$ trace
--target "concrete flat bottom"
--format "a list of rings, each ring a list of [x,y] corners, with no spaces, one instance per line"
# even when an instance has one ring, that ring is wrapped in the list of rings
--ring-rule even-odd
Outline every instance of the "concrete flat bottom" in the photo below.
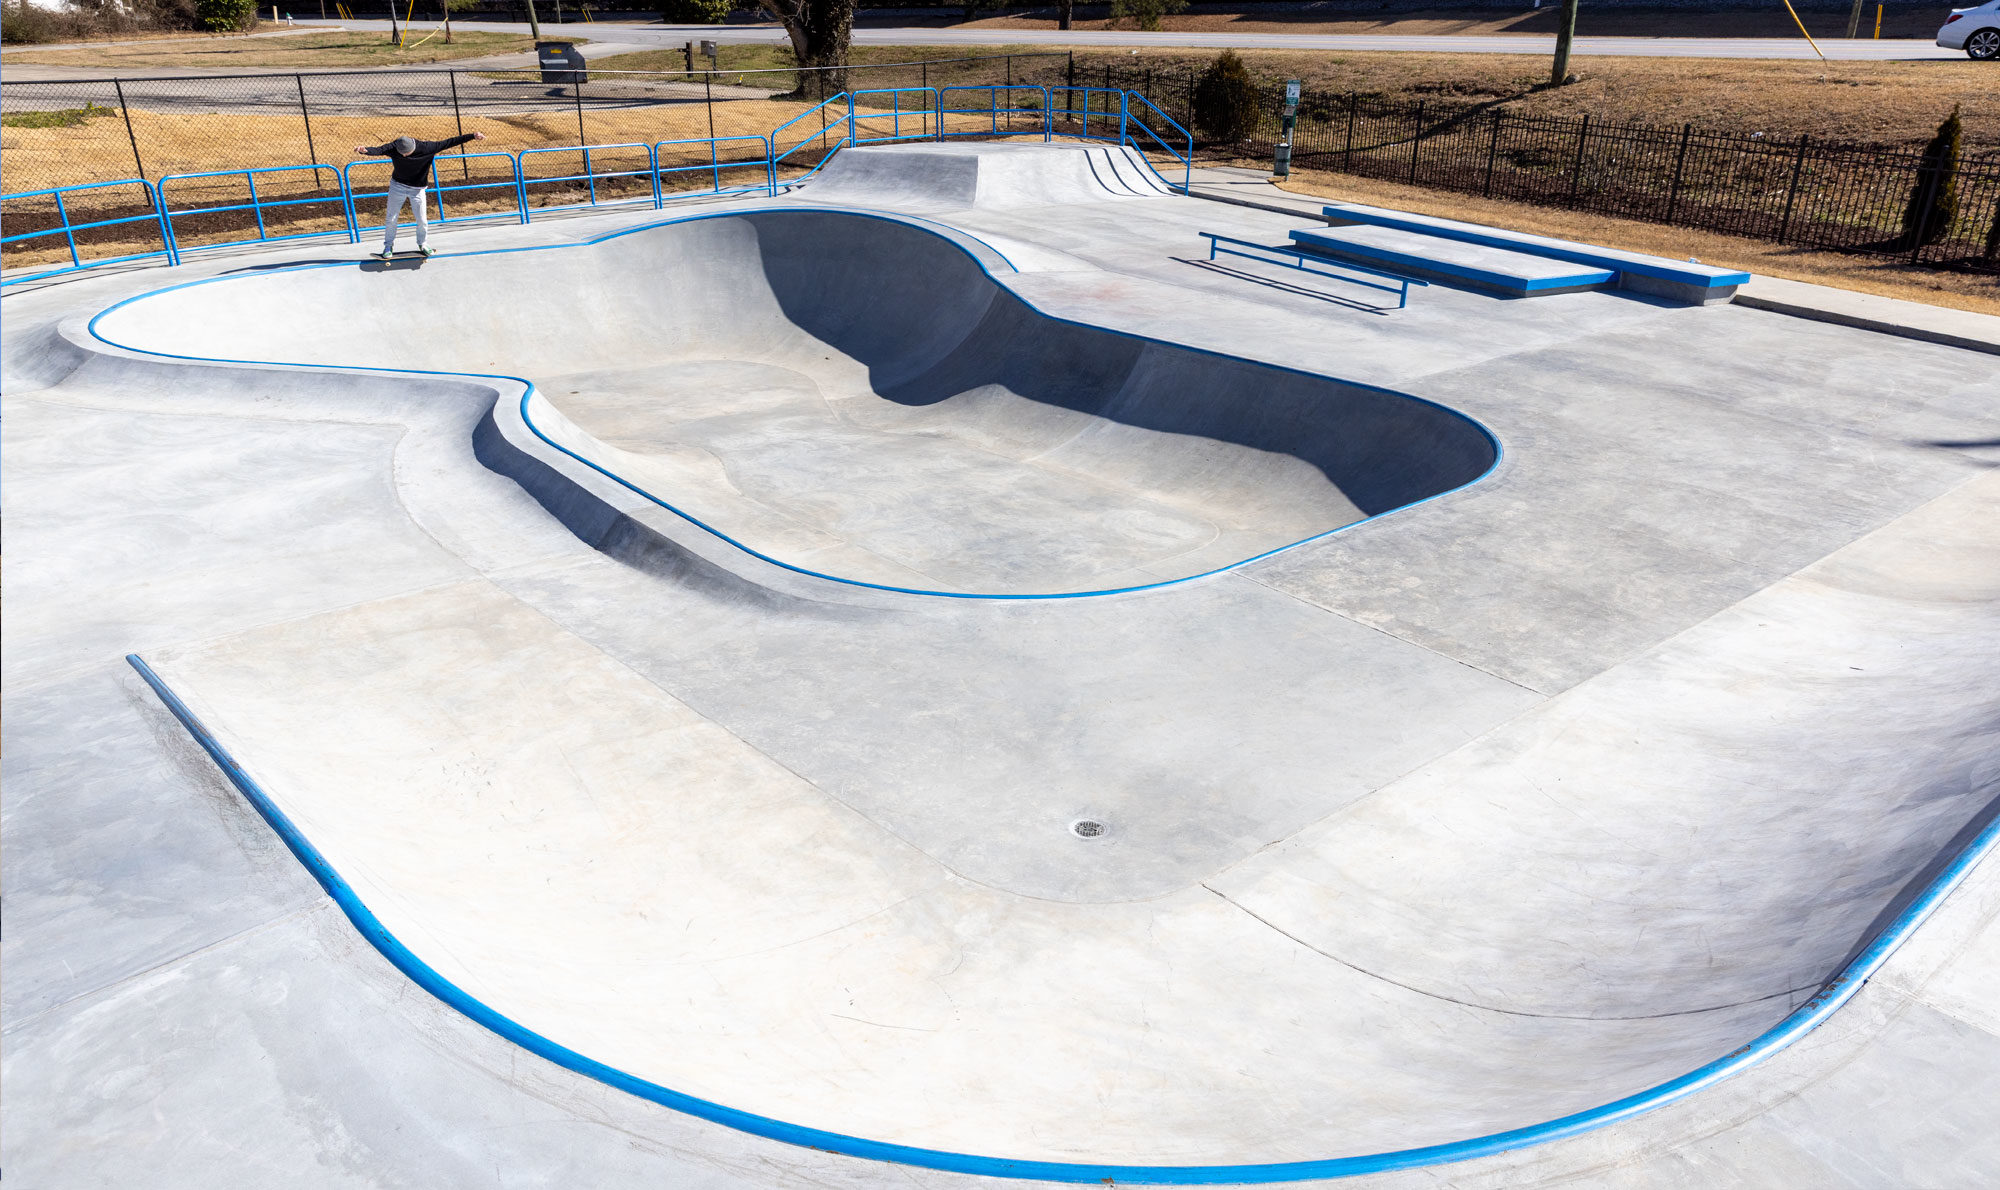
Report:
[[[629,217],[461,234],[419,273],[366,273],[350,262],[106,277],[6,300],[7,647],[8,1164],[32,1184],[258,1185],[311,1168],[332,1184],[488,1185],[496,1164],[552,1185],[974,1184],[819,1152],[875,1141],[1002,1161],[1220,1165],[1326,1160],[1462,1141],[1602,1106],[1739,1050],[1814,996],[1995,805],[2000,487],[1990,467],[1991,357],[1745,310],[1579,291],[1523,303],[1441,286],[1386,314],[1191,265],[1203,229],[1269,242],[1293,220],[1184,199],[942,206],[923,181],[925,217],[734,201],[667,228]],[[2000,1132],[1979,1124],[1999,1043],[1991,882],[1924,946],[1773,1067],[1582,1139],[1401,1176],[1432,1182],[1670,1181],[1697,1152],[1823,1181],[1864,1148],[1890,1183],[1977,1184],[2000,1166]],[[391,936],[532,1051],[446,1012],[367,948],[125,665],[138,651]],[[544,1059],[550,1044],[803,1143],[784,1147],[653,1106]],[[887,589],[1050,595],[1143,575],[1190,578],[1326,525],[1342,531],[1194,581],[1087,599],[956,598]],[[219,280],[101,310],[204,273]]]

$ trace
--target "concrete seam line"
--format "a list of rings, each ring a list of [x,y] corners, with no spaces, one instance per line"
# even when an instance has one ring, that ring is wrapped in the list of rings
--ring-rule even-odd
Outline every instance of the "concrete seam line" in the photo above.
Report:
[[[1441,402],[1399,391],[1151,337],[1050,314],[999,282],[985,262],[959,242],[920,221],[882,213],[826,207],[779,206],[742,208],[651,222],[575,243],[483,250],[440,257],[501,255],[585,247],[632,234],[685,223],[769,213],[804,213],[881,220],[935,235],[965,255],[988,280],[1038,316],[1058,324],[1078,327],[1147,344],[1162,344],[1198,355],[1346,385],[1357,390],[1396,397],[1440,412],[1473,428],[1490,446],[1493,456],[1484,470],[1466,482],[1397,507],[1262,552],[1203,573],[1152,583],[1088,591],[1041,593],[981,593],[906,587],[851,579],[789,563],[755,549],[601,465],[555,442],[535,423],[529,405],[538,392],[532,381],[517,376],[424,369],[191,356],[135,347],[115,341],[99,331],[98,321],[124,307],[182,289],[286,272],[353,267],[348,261],[308,263],[259,274],[231,274],[175,284],[122,299],[92,316],[87,325],[91,336],[110,346],[138,354],[185,361],[406,375],[447,376],[509,381],[523,386],[518,411],[525,426],[546,446],[600,474],[673,515],[759,561],[799,575],[858,588],[925,597],[1014,602],[1076,599],[1137,593],[1173,587],[1232,572],[1299,547],[1414,508],[1478,484],[1498,471],[1505,454],[1500,438],[1476,418]],[[1006,256],[971,235],[965,236],[1006,261]]]
[[[1579,1135],[1662,1107],[1736,1075],[1784,1049],[1822,1023],[1851,998],[2000,841],[2000,816],[1978,831],[1910,904],[1811,998],[1770,1029],[1724,1057],[1654,1087],[1590,1109],[1524,1127],[1459,1141],[1380,1153],[1280,1163],[1182,1166],[1073,1163],[983,1156],[870,1140],[790,1123],[697,1098],[623,1072],[525,1028],[462,990],[411,952],[381,922],[256,781],[139,655],[127,654],[129,664],[339,906],[363,937],[418,986],[489,1031],[555,1064],[663,1106],[768,1139],[863,1158],[983,1176],[1079,1183],[1110,1182],[1163,1185],[1263,1184],[1351,1176],[1442,1164],[1487,1156]]]

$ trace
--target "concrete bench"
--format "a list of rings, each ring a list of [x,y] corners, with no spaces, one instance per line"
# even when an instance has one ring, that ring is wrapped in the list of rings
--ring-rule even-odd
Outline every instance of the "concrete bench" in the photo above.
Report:
[[[1483,246],[1614,271],[1619,287],[1695,304],[1711,304],[1730,300],[1736,288],[1751,279],[1746,272],[1461,222],[1350,203],[1325,205],[1323,214],[1340,229],[1355,225],[1396,230],[1453,242]]]
[[[1610,269],[1583,266],[1507,249],[1450,240],[1385,227],[1349,226],[1291,231],[1291,239],[1310,251],[1422,276],[1428,276],[1488,289],[1508,296],[1523,297],[1575,291],[1614,284],[1618,275]]]

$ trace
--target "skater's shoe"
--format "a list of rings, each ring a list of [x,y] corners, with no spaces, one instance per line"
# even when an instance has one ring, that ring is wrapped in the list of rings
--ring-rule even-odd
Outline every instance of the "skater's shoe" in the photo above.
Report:
[[[393,260],[395,256],[393,252],[385,250],[383,251],[378,251],[372,254],[376,259],[385,260]]]
[[[426,246],[420,245],[416,250],[417,254],[423,257],[428,258],[434,255],[436,251]]]

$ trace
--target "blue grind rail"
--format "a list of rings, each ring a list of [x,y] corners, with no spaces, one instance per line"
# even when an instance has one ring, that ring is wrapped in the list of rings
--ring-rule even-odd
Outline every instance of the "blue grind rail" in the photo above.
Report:
[[[1209,261],[1214,261],[1218,255],[1227,255],[1294,268],[1302,272],[1368,288],[1394,293],[1398,296],[1397,310],[1407,307],[1410,286],[1428,287],[1429,282],[1354,263],[1328,261],[1298,249],[1281,246],[1271,246],[1214,233],[1200,232],[1200,236],[1210,241]],[[1347,275],[1347,272],[1359,273],[1396,282],[1389,285]],[[1308,263],[1329,265],[1344,272],[1333,272],[1308,267]]]

